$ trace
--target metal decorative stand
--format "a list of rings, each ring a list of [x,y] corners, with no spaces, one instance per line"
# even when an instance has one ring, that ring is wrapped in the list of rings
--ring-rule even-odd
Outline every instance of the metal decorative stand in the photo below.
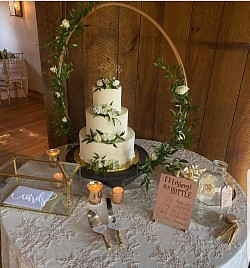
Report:
[[[137,161],[131,165],[129,165],[126,169],[115,171],[111,171],[106,173],[105,176],[102,174],[97,175],[91,170],[87,169],[87,167],[83,165],[81,168],[81,173],[82,177],[94,180],[96,180],[100,181],[106,185],[111,186],[109,187],[121,186],[123,187],[128,184],[134,180],[139,176],[143,174],[137,170],[137,165],[140,163],[144,163],[145,160],[148,155],[148,153],[140,146],[136,144],[135,145],[135,150],[136,154],[138,157],[138,161]],[[78,154],[79,149],[79,145],[77,145],[69,150],[66,156],[66,161],[71,162],[79,162],[77,156],[76,158],[76,154]]]

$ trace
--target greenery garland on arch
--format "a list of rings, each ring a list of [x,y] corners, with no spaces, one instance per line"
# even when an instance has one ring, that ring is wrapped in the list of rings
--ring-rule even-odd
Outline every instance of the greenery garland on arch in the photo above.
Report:
[[[191,98],[189,94],[189,89],[186,85],[185,76],[184,78],[182,67],[180,66],[171,66],[165,67],[163,58],[158,58],[158,62],[154,65],[163,69],[166,73],[165,77],[172,82],[169,88],[171,92],[173,97],[171,101],[173,103],[174,109],[170,109],[175,118],[174,122],[170,129],[172,133],[172,137],[169,142],[162,142],[159,146],[154,148],[154,151],[151,156],[147,157],[144,163],[138,166],[138,169],[145,174],[144,179],[141,184],[141,185],[145,184],[148,191],[151,181],[151,176],[153,172],[155,167],[159,165],[163,165],[168,173],[175,175],[179,170],[183,169],[183,165],[188,163],[185,159],[181,159],[177,157],[174,157],[174,155],[178,150],[182,150],[190,148],[192,141],[192,130],[195,125],[195,121],[190,122],[190,115],[192,111],[198,111],[198,107],[191,105]]]
[[[138,166],[138,170],[144,173],[145,175],[142,185],[145,184],[147,191],[151,183],[151,176],[156,166],[160,165],[164,165],[168,173],[172,174],[181,169],[187,161],[172,156],[178,151],[189,148],[192,141],[192,129],[194,126],[194,122],[190,123],[190,113],[198,108],[191,105],[191,98],[189,95],[189,89],[186,83],[185,73],[181,66],[166,67],[161,57],[155,65],[163,69],[166,73],[166,78],[173,82],[169,88],[173,96],[172,101],[175,109],[170,109],[175,118],[174,124],[170,127],[173,135],[169,142],[162,142],[159,146],[154,148],[154,152],[151,156],[147,157],[144,163]],[[50,65],[50,76],[52,77],[53,119],[52,124],[55,130],[56,136],[67,136],[73,138],[76,133],[75,132],[67,111],[66,98],[66,82],[69,78],[70,74],[73,70],[73,64],[65,62],[65,58],[71,47],[77,47],[77,43],[69,43],[73,35],[80,34],[89,25],[84,25],[82,21],[93,9],[96,3],[94,2],[88,2],[87,6],[83,6],[83,4],[79,3],[80,7],[76,10],[72,8],[69,12],[69,16],[61,21],[60,27],[56,31],[56,36],[53,36],[50,41],[44,45],[50,56],[49,60],[47,60]]]
[[[50,75],[52,78],[52,84],[51,84],[53,91],[52,95],[53,103],[53,118],[52,125],[54,128],[57,136],[67,136],[74,139],[76,133],[75,132],[71,121],[67,111],[66,97],[66,81],[70,78],[70,74],[73,70],[73,64],[65,62],[65,58],[69,51],[69,48],[73,47],[77,48],[77,43],[69,43],[72,39],[73,35],[79,35],[89,25],[84,25],[82,21],[92,10],[95,5],[95,2],[88,2],[86,7],[80,2],[78,2],[80,8],[69,10],[69,15],[67,19],[63,19],[59,27],[55,31],[55,36],[53,35],[50,41],[45,44],[45,48],[49,55],[49,59],[47,59],[48,64],[50,64]]]

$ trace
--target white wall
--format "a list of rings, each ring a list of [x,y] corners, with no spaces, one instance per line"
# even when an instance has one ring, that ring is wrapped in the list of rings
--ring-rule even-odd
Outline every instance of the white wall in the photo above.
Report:
[[[8,1],[0,1],[0,50],[3,50],[5,47],[8,51],[15,52],[23,52],[26,62],[28,74],[29,84],[29,88],[36,91],[43,92],[41,66],[38,43],[38,37],[36,16],[35,5],[35,1],[26,1],[22,2],[23,8],[23,17],[10,16],[9,10]]]

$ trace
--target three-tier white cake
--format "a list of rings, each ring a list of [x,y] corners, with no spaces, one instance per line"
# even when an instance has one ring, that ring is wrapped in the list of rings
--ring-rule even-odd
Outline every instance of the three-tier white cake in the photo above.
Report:
[[[121,100],[122,88],[119,81],[114,78],[102,78],[97,81],[96,86],[93,87],[93,107],[86,108],[86,127],[82,128],[79,133],[80,147],[80,158],[85,162],[89,164],[95,163],[100,169],[105,165],[109,169],[117,169],[132,160],[134,156],[134,146],[135,134],[134,130],[128,127],[128,109],[121,106]]]

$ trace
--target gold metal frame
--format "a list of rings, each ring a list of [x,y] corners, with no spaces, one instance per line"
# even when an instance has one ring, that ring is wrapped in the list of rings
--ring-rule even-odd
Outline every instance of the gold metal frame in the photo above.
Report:
[[[18,165],[18,160],[27,163],[30,161],[40,163],[47,163],[48,165],[52,164],[59,169],[63,176],[62,180],[60,182],[63,186],[62,189],[52,189],[62,199],[62,195],[66,195],[65,210],[62,208],[63,213],[55,213],[53,210],[56,206],[55,202],[59,201],[56,198],[54,204],[50,206],[45,205],[45,207],[40,210],[35,210],[40,212],[53,213],[63,215],[67,215],[67,216],[71,215],[74,205],[76,205],[79,200],[79,198],[83,193],[83,191],[77,195],[76,193],[72,194],[71,189],[71,185],[73,182],[73,178],[79,170],[79,176],[81,181],[80,165],[76,163],[72,163],[55,161],[44,160],[32,158],[15,156],[1,166],[0,167],[0,180],[4,180],[4,184],[7,179],[11,178],[15,178],[16,182],[16,187],[20,185],[21,180],[26,181],[31,180],[44,182],[50,182],[51,184],[59,182],[53,177],[42,177],[31,175],[33,174],[25,175],[19,174]],[[73,166],[72,172],[68,175],[63,166]],[[3,203],[4,201],[1,195],[0,202],[0,206],[9,206]],[[5,171],[8,167],[12,167],[14,172]],[[72,202],[72,199],[78,199],[77,201]],[[10,206],[11,207],[21,208],[16,206]],[[30,210],[34,210],[26,208],[24,209]],[[66,193],[62,192],[66,190]],[[13,190],[14,185],[11,189]]]

